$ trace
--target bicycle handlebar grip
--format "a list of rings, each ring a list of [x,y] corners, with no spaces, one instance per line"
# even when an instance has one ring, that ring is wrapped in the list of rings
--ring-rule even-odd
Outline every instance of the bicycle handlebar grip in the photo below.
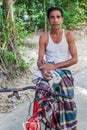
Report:
[[[13,92],[12,94],[8,95],[8,98],[10,98],[14,96]]]

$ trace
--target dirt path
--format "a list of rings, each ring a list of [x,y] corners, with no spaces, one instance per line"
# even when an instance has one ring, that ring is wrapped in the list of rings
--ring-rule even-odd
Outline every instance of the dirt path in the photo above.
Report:
[[[76,73],[85,68],[87,68],[87,32],[84,34],[78,36],[80,37],[76,39],[76,43],[78,52],[78,63],[77,64],[72,66],[71,68],[74,74],[75,73]]]
[[[80,29],[79,29],[75,31],[74,30],[74,34],[76,39],[76,44],[78,52],[78,62],[77,64],[72,66],[71,69],[73,73],[73,74],[77,73],[81,70],[85,68],[87,68],[87,27],[84,28]],[[12,99],[8,99],[7,96],[8,94],[7,93],[3,94],[0,94],[0,113],[3,113],[8,112],[15,108],[19,104],[23,102],[28,99],[25,97],[25,93],[27,92],[25,92],[21,93],[22,96],[21,101],[17,102],[15,98],[13,97]],[[26,86],[31,84],[31,80],[32,76],[28,70],[26,73],[22,73],[19,77],[14,79],[9,82],[7,82],[7,87],[21,87]],[[37,66],[36,65],[37,55],[38,51],[38,47],[34,48],[31,51],[28,47],[24,47],[19,49],[21,50],[20,53],[21,53],[23,57],[26,61],[29,60],[28,57],[31,56],[34,58],[34,63],[32,67],[32,73],[36,70]],[[38,42],[40,34],[38,34],[36,33],[33,39],[28,38],[25,44],[30,44],[32,39],[32,44],[38,44]],[[30,94],[29,95],[31,94],[32,97],[32,92],[30,91],[26,91]]]

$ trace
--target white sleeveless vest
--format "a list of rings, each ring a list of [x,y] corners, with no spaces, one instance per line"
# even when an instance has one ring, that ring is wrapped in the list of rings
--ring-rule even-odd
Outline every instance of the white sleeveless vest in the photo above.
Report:
[[[68,60],[69,60],[71,55],[70,56],[69,48],[65,35],[64,31],[63,29],[63,33],[61,42],[57,44],[53,42],[53,41],[50,35],[50,30],[48,33],[48,44],[46,48],[46,62],[50,62],[57,63],[62,62]]]

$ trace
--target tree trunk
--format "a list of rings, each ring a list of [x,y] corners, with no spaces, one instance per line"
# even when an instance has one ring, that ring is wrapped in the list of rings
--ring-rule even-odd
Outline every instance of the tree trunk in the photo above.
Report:
[[[33,17],[31,17],[33,13],[33,0],[30,0],[29,3],[29,9],[27,10],[30,17],[30,23],[29,28],[33,28],[31,29],[35,28],[33,27],[34,25],[34,21]]]
[[[8,38],[6,44],[7,42],[8,50],[9,50],[11,51],[15,49],[12,47],[15,47],[15,35],[14,22],[13,8],[13,3],[14,5],[15,0],[3,0],[3,7],[2,5],[3,9],[3,13],[4,11],[3,16],[3,31],[7,31],[5,32],[11,34],[8,36],[11,36],[6,38]]]
[[[44,8],[45,18],[44,22],[45,20],[45,32],[47,32],[47,24],[46,13],[46,1],[44,0]]]
[[[4,20],[9,19],[10,21],[10,25],[12,25],[14,21],[13,10],[13,5],[15,1],[16,0],[3,0],[3,6],[2,6],[4,14],[3,12],[3,20],[6,21]]]

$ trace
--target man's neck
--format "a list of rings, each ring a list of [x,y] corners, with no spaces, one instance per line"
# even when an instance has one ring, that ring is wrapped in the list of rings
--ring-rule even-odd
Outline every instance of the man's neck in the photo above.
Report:
[[[62,32],[62,28],[58,29],[55,29],[57,30],[51,29],[51,34],[61,35],[59,34]]]

